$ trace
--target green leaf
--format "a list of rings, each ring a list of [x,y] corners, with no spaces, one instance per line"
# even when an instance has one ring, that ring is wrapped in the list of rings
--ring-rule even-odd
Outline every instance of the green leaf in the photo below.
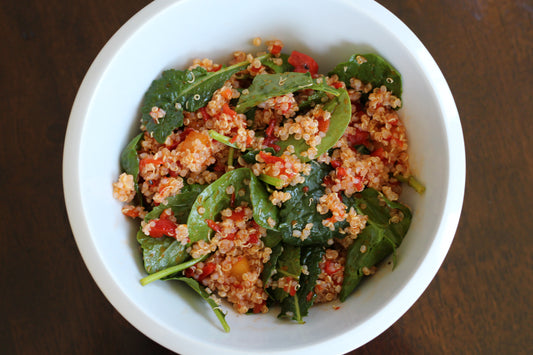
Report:
[[[139,172],[139,160],[137,152],[139,148],[139,144],[143,137],[143,133],[140,133],[131,140],[126,146],[122,152],[120,158],[120,164],[123,171],[129,174],[134,176],[134,180],[137,181]]]
[[[324,195],[325,188],[322,185],[324,177],[328,174],[331,169],[328,165],[311,161],[311,172],[309,176],[305,176],[305,182],[294,186],[289,186],[282,191],[291,193],[291,198],[284,203],[280,211],[280,222],[278,230],[282,233],[283,239],[285,243],[296,245],[314,245],[318,244],[322,245],[326,244],[329,239],[337,237],[341,238],[345,237],[337,231],[348,224],[344,222],[339,222],[335,224],[335,230],[333,231],[323,225],[321,221],[332,216],[330,212],[323,215],[318,213],[317,206],[320,197]],[[299,238],[292,236],[295,230],[302,231],[308,223],[312,223],[311,234],[303,241]],[[305,188],[308,192],[303,192]]]
[[[280,317],[290,317],[300,323],[304,323],[302,318],[308,315],[308,310],[312,305],[315,297],[314,288],[318,279],[318,277],[321,271],[319,265],[325,252],[324,248],[321,246],[302,247],[301,256],[302,265],[307,265],[308,274],[301,273],[299,282],[300,286],[295,296],[291,297],[286,297],[281,304],[281,308]]]
[[[321,155],[335,145],[338,140],[342,137],[351,119],[351,103],[348,94],[346,90],[338,90],[340,95],[334,98],[324,105],[324,110],[325,110],[331,113],[329,126],[325,136],[317,147],[317,156]],[[290,145],[294,146],[295,153],[300,159],[301,161],[306,162],[310,160],[308,157],[301,156],[300,154],[310,148],[303,139],[297,140],[291,135],[286,141],[277,141],[276,143],[281,149],[280,154]]]
[[[195,279],[184,277],[178,277],[170,279],[183,282],[193,289],[195,291],[207,302],[215,314],[217,318],[220,322],[225,332],[229,332],[230,328],[225,319],[225,315],[220,308],[220,307],[210,296],[205,290],[205,288],[198,283]]]
[[[160,238],[155,238],[145,235],[140,229],[137,234],[137,240],[142,249],[143,255],[144,266],[147,273],[151,274],[179,264],[186,260],[189,256],[186,250],[187,246],[182,244],[175,239],[170,237],[164,236]]]
[[[281,254],[278,258],[276,268],[276,272],[272,279],[278,280],[282,277],[290,277],[298,282],[300,275],[301,271],[300,258],[300,247],[291,245],[283,245]],[[269,294],[271,294],[274,299],[279,302],[283,301],[289,294],[281,288],[277,288],[270,290]]]
[[[375,54],[354,54],[347,62],[338,64],[328,75],[337,74],[340,81],[342,81],[349,87],[351,78],[356,78],[360,80],[364,83],[371,83],[374,88],[378,88],[384,85],[397,97],[401,99],[402,87],[401,75],[399,73],[393,66],[380,56]],[[362,57],[367,60],[361,64],[357,61],[357,57]]]
[[[221,211],[230,206],[231,195],[227,194],[226,190],[229,185],[233,186],[235,193],[235,202],[237,207],[243,201],[250,203],[253,209],[253,219],[261,226],[268,229],[273,229],[268,223],[268,218],[272,218],[276,223],[278,211],[276,207],[270,202],[268,193],[262,184],[248,168],[240,168],[231,171],[225,174],[207,187],[197,198],[191,209],[187,224],[189,231],[189,237],[192,243],[201,240],[209,240],[212,234],[212,229],[207,225],[206,220],[215,220]],[[202,215],[198,211],[201,206],[205,211]],[[245,193],[243,196],[238,192],[242,189]],[[248,185],[244,182],[249,181]]]
[[[223,68],[216,72],[209,72],[205,69],[201,67],[197,67],[191,70],[181,71],[173,69],[164,71],[161,78],[154,80],[145,95],[143,104],[141,109],[142,117],[142,121],[146,128],[159,143],[164,143],[166,137],[171,134],[173,130],[183,125],[183,110],[193,112],[206,105],[212,97],[213,93],[218,89],[234,74],[246,68],[249,62],[242,62],[229,67]],[[149,115],[153,107],[157,107],[163,109],[166,113],[164,117],[159,119],[158,123]]]
[[[368,188],[360,193],[346,199],[345,203],[351,206],[354,206],[359,214],[366,214],[369,218],[366,226],[355,241],[349,248],[347,253],[344,274],[344,279],[341,292],[339,296],[341,301],[344,301],[355,289],[364,277],[363,268],[371,268],[395,251],[402,241],[410,226],[412,215],[409,208],[397,202],[390,201],[374,189]],[[391,223],[391,213],[399,211],[403,214],[403,219],[398,223]]]
[[[290,64],[288,62],[289,55],[282,53],[280,53],[279,58],[282,59],[282,64],[278,65],[273,62],[274,58],[270,56],[261,61],[263,65],[271,69],[276,73],[280,73],[291,72],[294,70],[294,67]]]
[[[241,95],[235,110],[238,113],[243,113],[263,102],[270,98],[283,95],[304,89],[311,89],[328,92],[336,96],[340,95],[340,91],[327,85],[323,78],[313,79],[309,73],[303,73],[287,72],[285,73],[267,74],[257,75],[248,89],[248,93]]]
[[[256,156],[261,151],[257,150],[249,150],[240,156],[244,159],[245,162],[249,164],[253,164],[257,163]],[[268,153],[270,153],[273,155],[275,154],[275,150],[271,147],[267,147],[267,148],[261,150]]]
[[[147,222],[153,219],[158,218],[165,209],[171,208],[178,223],[186,223],[191,208],[197,197],[206,187],[206,185],[193,184],[189,185],[185,185],[179,194],[166,198],[167,203],[156,206],[145,216],[144,221]]]
[[[283,250],[282,244],[278,242],[275,246],[271,247],[272,251],[269,260],[264,265],[261,275],[261,279],[263,283],[263,285],[266,285],[268,281],[272,276],[277,265],[277,262]]]
[[[139,164],[139,160],[137,152],[139,148],[141,141],[143,137],[143,133],[140,133],[131,140],[126,146],[122,152],[120,158],[120,164],[123,171],[133,176],[135,189],[137,193],[137,199],[142,202],[142,196],[139,190],[138,186]]]

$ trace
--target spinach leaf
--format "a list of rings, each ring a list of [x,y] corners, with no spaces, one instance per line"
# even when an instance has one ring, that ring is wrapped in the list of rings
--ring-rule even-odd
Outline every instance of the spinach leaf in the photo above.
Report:
[[[151,274],[181,263],[189,257],[186,251],[187,246],[182,244],[173,238],[165,236],[160,238],[155,238],[145,235],[140,229],[137,235],[137,239],[143,251],[143,260],[146,271]],[[178,223],[185,223],[192,205],[205,186],[194,184],[194,185],[185,185],[180,194],[167,198],[167,205],[161,204],[153,208],[145,217],[145,222],[158,218],[163,211],[168,208],[172,208]]]
[[[129,142],[124,149],[121,154],[120,159],[120,164],[123,171],[129,174],[134,176],[134,180],[136,183],[138,179],[139,169],[139,159],[137,153],[138,148],[139,150],[139,144],[143,137],[143,133],[140,133]]]
[[[249,150],[245,153],[240,156],[244,159],[245,162],[249,164],[253,164],[257,163],[256,156],[258,153],[259,155],[259,150]],[[275,154],[275,150],[270,147],[266,148],[261,151],[268,152],[274,155]]]
[[[155,238],[145,235],[140,229],[137,234],[137,240],[142,249],[143,255],[144,266],[147,273],[151,274],[179,264],[186,260],[189,256],[186,250],[187,246],[182,244],[175,239],[170,237],[164,236],[160,238]]]
[[[281,254],[283,250],[282,244],[278,243],[274,247],[270,248],[272,249],[272,254],[271,252],[270,259],[264,265],[263,270],[261,273],[261,279],[263,283],[263,285],[266,285],[268,281],[273,274],[275,269],[276,269],[278,259]]]
[[[175,277],[168,280],[174,280],[182,282],[186,284],[199,294],[209,305],[215,314],[217,318],[220,322],[225,332],[229,332],[230,328],[225,319],[225,315],[220,308],[220,307],[210,296],[205,290],[205,288],[199,284],[199,282],[194,279],[185,277]]]
[[[328,86],[323,78],[313,79],[309,73],[305,73],[285,72],[287,73],[264,74],[256,76],[248,89],[248,93],[241,95],[235,110],[238,113],[243,113],[272,97],[280,96],[300,90],[305,89],[311,89],[328,92],[336,96],[340,95],[340,91],[332,87]]]
[[[234,74],[246,68],[249,62],[243,62],[222,69],[216,72],[209,72],[202,67],[198,67],[191,70],[183,71],[172,69],[164,71],[161,78],[154,80],[145,95],[143,104],[141,108],[142,117],[142,121],[146,128],[159,143],[164,143],[167,136],[171,134],[174,129],[183,125],[183,110],[192,112],[206,105],[211,98],[214,92],[218,89]],[[165,116],[161,118],[156,122],[150,115],[151,111],[154,106],[165,110]]]
[[[310,245],[317,244],[324,245],[330,239],[336,237],[340,238],[345,237],[337,231],[347,226],[347,222],[336,222],[334,232],[323,225],[321,221],[332,216],[330,212],[324,215],[320,214],[317,210],[317,206],[320,197],[324,196],[324,188],[322,184],[324,177],[328,174],[331,169],[328,165],[319,163],[312,161],[310,175],[305,177],[305,182],[294,186],[289,186],[283,190],[291,194],[291,198],[284,203],[280,211],[280,222],[278,230],[282,233],[283,241],[288,244],[297,245]],[[293,231],[297,230],[302,231],[308,223],[312,223],[311,234],[303,241],[299,238],[293,236]],[[308,192],[303,192],[305,188]]]
[[[142,202],[142,196],[139,190],[138,186],[139,164],[139,159],[137,153],[138,148],[139,150],[140,143],[143,137],[143,133],[140,133],[129,142],[124,149],[121,154],[120,159],[120,163],[122,170],[128,174],[132,175],[134,179],[134,184],[136,192],[136,197],[140,205]]]
[[[323,103],[328,100],[327,95],[325,92],[319,91],[315,91],[309,96],[308,96],[306,100],[300,103],[299,104],[299,112],[302,112],[307,110],[313,107],[314,105]]]
[[[282,53],[278,56],[282,61],[282,65],[275,64],[273,60],[274,58],[270,56],[262,60],[262,64],[271,69],[276,73],[280,73],[291,72],[294,70],[294,67],[290,64],[288,62],[289,55]]]
[[[338,64],[328,75],[337,74],[340,81],[343,81],[348,87],[350,84],[350,78],[356,78],[365,83],[371,83],[374,88],[378,88],[384,85],[397,97],[401,99],[402,87],[401,75],[393,66],[380,56],[375,54],[355,54],[349,58],[348,62]],[[357,59],[360,57],[367,59],[360,64]]]
[[[249,202],[253,209],[253,217],[256,222],[263,227],[268,229],[272,229],[268,223],[268,218],[272,218],[276,223],[278,211],[276,207],[270,202],[268,193],[262,184],[255,176],[251,170],[247,168],[240,168],[231,171],[225,174],[206,188],[197,198],[192,207],[187,223],[189,231],[189,237],[192,243],[202,240],[209,240],[213,230],[207,225],[206,219],[215,220],[219,213],[224,209],[230,206],[231,195],[226,193],[226,188],[230,185],[234,187],[236,205],[238,205],[243,201]],[[198,213],[201,206],[206,211],[202,214]],[[245,193],[242,197],[239,192],[242,188]]]
[[[412,217],[411,211],[405,206],[397,202],[390,201],[374,189],[367,188],[361,192],[347,199],[346,203],[355,207],[358,213],[368,215],[368,220],[367,225],[349,248],[347,254],[342,289],[339,296],[341,301],[345,300],[359,284],[364,277],[363,268],[370,268],[380,262],[389,255],[395,252],[396,248],[400,245],[409,228]],[[403,219],[397,223],[391,222],[391,213],[397,213],[399,212],[403,215]],[[362,245],[365,252],[361,252]]]
[[[198,195],[205,189],[206,185],[192,184],[190,185],[185,185],[179,194],[167,198],[167,203],[156,206],[145,216],[144,221],[147,222],[153,219],[158,218],[165,209],[171,208],[174,214],[177,219],[178,223],[186,223],[191,208]]]
[[[351,103],[348,94],[346,90],[337,90],[341,94],[334,98],[324,105],[324,110],[325,110],[331,113],[329,126],[325,136],[317,147],[317,155],[321,155],[333,146],[341,138],[349,123],[351,118]],[[280,148],[281,153],[290,145],[294,146],[295,154],[299,157],[301,161],[306,162],[310,160],[308,157],[301,156],[300,154],[310,148],[303,139],[297,140],[291,135],[286,141],[277,141],[276,143]]]
[[[324,248],[321,246],[311,246],[302,248],[301,255],[302,265],[307,266],[308,273],[300,275],[299,288],[295,296],[285,298],[281,305],[281,311],[278,317],[291,317],[299,323],[303,323],[303,317],[308,315],[308,310],[312,305],[316,295],[314,291],[318,277],[321,271],[319,265],[325,252]]]
[[[296,246],[288,245],[283,245],[281,254],[278,258],[276,268],[276,272],[272,279],[277,280],[283,277],[289,277],[294,280],[298,281],[300,276],[301,271],[300,256],[300,247]],[[269,293],[271,294],[273,298],[279,302],[283,301],[290,294],[282,288],[274,288],[276,289],[271,289]]]

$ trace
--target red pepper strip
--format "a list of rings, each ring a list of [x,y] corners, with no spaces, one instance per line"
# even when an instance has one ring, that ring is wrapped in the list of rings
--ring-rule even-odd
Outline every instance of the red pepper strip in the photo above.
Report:
[[[269,153],[265,153],[264,151],[260,151],[259,154],[265,163],[270,164],[274,164],[278,162],[284,163],[285,161],[283,158],[279,157],[273,156]]]
[[[205,221],[209,227],[215,231],[220,233],[222,230],[221,228],[217,223],[210,219],[206,219]]]
[[[201,281],[214,272],[216,268],[216,264],[212,262],[207,262],[209,263],[206,263],[201,274],[198,277],[198,281]]]
[[[304,73],[309,72],[313,75],[316,75],[318,72],[318,65],[315,60],[311,57],[307,55],[297,51],[293,51],[289,57],[288,61],[294,68],[294,72]]]
[[[169,219],[164,218],[160,219],[154,220],[155,224],[150,229],[149,236],[155,238],[160,238],[164,236],[174,237],[176,236],[175,232],[177,227],[177,225]]]
[[[230,108],[228,104],[226,103],[225,103],[222,108],[223,113],[224,113],[234,118],[236,116],[236,112]]]

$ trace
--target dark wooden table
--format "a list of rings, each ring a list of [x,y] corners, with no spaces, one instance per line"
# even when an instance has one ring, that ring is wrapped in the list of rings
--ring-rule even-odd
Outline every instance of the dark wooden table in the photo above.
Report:
[[[533,161],[530,145],[533,139],[533,3],[528,0],[379,0],[382,4],[402,19],[420,38],[439,64],[453,92],[460,114],[466,142],[467,166],[466,194],[462,216],[453,245],[441,269],[425,293],[401,319],[380,336],[352,354],[472,354],[533,354],[533,215]],[[0,5],[0,28],[2,47],[0,58],[1,121],[0,180],[2,225],[0,229],[0,354],[144,354],[169,352],[136,330],[116,312],[97,287],[83,263],[73,238],[64,205],[61,174],[63,142],[70,110],[78,88],[93,59],[116,30],[149,1],[145,0],[38,1],[22,0],[4,0]]]

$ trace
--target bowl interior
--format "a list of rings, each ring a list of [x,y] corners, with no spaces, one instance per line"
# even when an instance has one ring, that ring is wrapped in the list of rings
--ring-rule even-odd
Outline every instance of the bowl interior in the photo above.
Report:
[[[93,276],[113,305],[136,327],[163,345],[181,353],[202,350],[243,353],[301,351],[311,346],[336,352],[345,352],[363,344],[382,332],[401,316],[423,292],[438,269],[451,243],[461,207],[462,191],[456,192],[451,200],[450,175],[459,171],[457,188],[461,190],[461,155],[451,160],[450,131],[463,141],[457,129],[458,117],[447,86],[435,63],[413,34],[395,17],[373,1],[350,1],[334,0],[317,2],[272,0],[267,3],[252,1],[185,1],[156,1],[135,16],[114,36],[95,61],[83,83],[74,106],[67,136],[65,159],[65,191],[70,220],[81,252]],[[363,284],[347,302],[320,306],[312,308],[304,326],[276,319],[276,309],[265,315],[238,315],[227,307],[231,333],[224,333],[207,305],[186,288],[174,283],[158,282],[142,287],[138,280],[145,275],[135,238],[135,226],[120,213],[121,204],[112,197],[112,183],[120,175],[119,158],[121,150],[139,128],[139,109],[144,93],[152,81],[168,68],[185,69],[194,58],[211,58],[223,63],[228,61],[234,50],[257,51],[250,40],[258,35],[264,40],[278,38],[285,42],[285,51],[296,50],[310,54],[317,60],[323,73],[355,53],[379,52],[402,73],[404,89],[402,116],[407,127],[410,144],[411,163],[415,174],[426,186],[426,194],[418,195],[406,187],[402,200],[413,209],[414,219],[410,230],[398,252],[398,263],[394,271],[386,263],[374,277]]]

